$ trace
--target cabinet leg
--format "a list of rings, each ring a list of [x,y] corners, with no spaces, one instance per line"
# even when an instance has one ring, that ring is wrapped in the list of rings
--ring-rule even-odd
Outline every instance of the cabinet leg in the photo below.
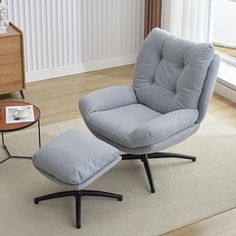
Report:
[[[20,90],[20,94],[23,100],[24,98],[25,100],[25,97],[23,91],[24,90]]]

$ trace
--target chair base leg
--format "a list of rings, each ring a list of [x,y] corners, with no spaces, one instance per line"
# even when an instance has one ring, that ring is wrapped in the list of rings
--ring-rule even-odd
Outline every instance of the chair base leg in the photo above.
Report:
[[[194,162],[196,161],[196,157],[182,154],[175,153],[161,152],[155,152],[157,153],[148,154],[148,158],[151,159],[157,159],[172,158],[184,159],[191,160]]]
[[[141,159],[142,163],[143,161],[144,166],[148,179],[151,191],[151,193],[155,193],[155,189],[153,181],[152,174],[150,169],[149,160],[148,162],[148,157],[147,155],[143,155],[143,157]]]
[[[76,226],[77,228],[81,228],[81,198],[84,196],[92,196],[101,197],[114,198],[120,201],[122,201],[123,197],[122,195],[108,192],[92,190],[74,190],[70,191],[67,191],[54,193],[38,197],[34,199],[34,203],[38,205],[40,201],[42,201],[59,198],[74,196],[75,198],[76,218]]]
[[[150,187],[151,193],[155,193],[155,189],[153,181],[152,174],[150,168],[148,159],[159,159],[170,158],[174,158],[190,160],[194,162],[196,161],[196,157],[182,154],[175,153],[161,152],[158,152],[154,153],[141,155],[127,154],[123,154],[122,156],[122,160],[140,160],[143,162],[144,166],[148,179]]]

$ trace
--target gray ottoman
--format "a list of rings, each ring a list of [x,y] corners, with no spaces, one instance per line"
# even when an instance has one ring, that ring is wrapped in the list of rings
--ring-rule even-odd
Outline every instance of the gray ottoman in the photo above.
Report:
[[[41,201],[51,199],[72,196],[74,196],[76,201],[76,227],[81,228],[81,196],[93,196],[115,198],[122,202],[122,195],[106,192],[90,190],[84,190],[84,188],[94,181],[114,166],[121,160],[121,156],[118,155],[118,151],[113,147],[94,137],[88,136],[82,133],[78,130],[73,129],[66,132],[56,138],[44,146],[35,153],[33,157],[33,164],[38,171],[51,180],[55,182],[66,186],[70,188],[70,191],[59,192],[35,198],[34,201],[36,205]]]

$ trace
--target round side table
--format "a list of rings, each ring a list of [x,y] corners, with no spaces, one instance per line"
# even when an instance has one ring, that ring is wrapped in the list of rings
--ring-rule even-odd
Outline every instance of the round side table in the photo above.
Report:
[[[9,132],[11,132],[19,130],[24,129],[33,125],[36,123],[38,124],[38,131],[39,149],[41,146],[41,141],[40,122],[40,109],[34,105],[29,103],[23,102],[14,101],[11,101],[7,102],[0,102],[0,128],[2,143],[3,148],[7,154],[9,156],[0,162],[0,164],[12,158],[21,158],[32,159],[32,157],[22,156],[11,155],[5,143],[4,137],[4,133]],[[15,106],[26,106],[28,105],[33,105],[34,116],[35,120],[31,122],[24,122],[20,123],[8,124],[6,122],[6,107]]]

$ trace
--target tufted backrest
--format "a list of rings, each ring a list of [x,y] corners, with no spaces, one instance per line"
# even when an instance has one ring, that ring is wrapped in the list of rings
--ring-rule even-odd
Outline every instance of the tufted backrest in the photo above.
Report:
[[[180,109],[198,109],[199,100],[202,93],[209,68],[215,55],[212,45],[208,43],[197,43],[181,39],[174,36],[158,28],[154,28],[145,40],[138,56],[134,72],[134,79],[133,86],[139,103],[143,104],[161,113],[165,113]]]

